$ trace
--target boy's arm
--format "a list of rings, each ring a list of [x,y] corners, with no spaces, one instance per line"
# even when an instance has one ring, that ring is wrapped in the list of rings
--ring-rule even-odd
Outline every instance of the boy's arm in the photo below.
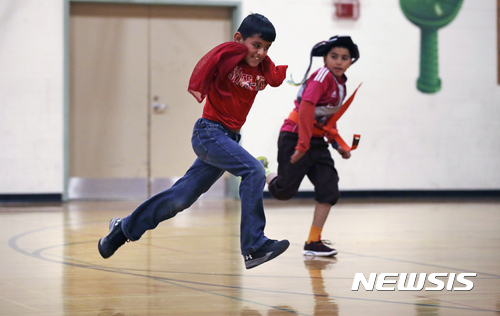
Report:
[[[196,65],[191,75],[188,87],[188,92],[192,94],[200,104],[208,93],[213,83],[219,77],[225,77],[244,57],[247,52],[247,48],[243,45],[235,42],[227,42],[219,45],[214,48],[201,58]]]
[[[298,125],[299,133],[298,132],[299,138],[296,148],[295,146],[295,152],[292,156],[291,163],[294,163],[300,159],[306,153],[310,146],[310,142],[314,125],[315,104],[309,101],[302,100],[299,106],[299,121]]]
[[[350,151],[346,151],[346,150],[339,146],[338,146],[337,150],[342,157],[342,158],[347,159],[348,159],[352,156],[351,155]]]
[[[276,66],[273,62],[267,54],[262,63],[264,75],[268,84],[273,87],[277,87],[280,86],[286,77],[286,72],[288,65],[282,65]]]

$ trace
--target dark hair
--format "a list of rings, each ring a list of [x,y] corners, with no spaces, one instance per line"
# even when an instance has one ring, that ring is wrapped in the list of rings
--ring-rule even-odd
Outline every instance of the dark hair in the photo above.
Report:
[[[258,13],[254,13],[247,16],[242,22],[240,26],[237,31],[240,32],[244,40],[249,37],[257,35],[262,39],[269,42],[274,42],[276,37],[276,33],[275,29],[273,25],[266,17]]]
[[[352,63],[354,63],[358,60],[360,56],[358,47],[352,40],[350,36],[333,36],[327,41],[323,41],[316,44],[313,48],[311,52],[311,56],[326,56],[330,50],[334,47],[339,47],[346,48],[349,52],[350,56],[352,59]]]
[[[312,60],[313,56],[326,56],[330,51],[334,47],[339,47],[346,48],[349,52],[351,59],[353,65],[360,57],[358,46],[352,41],[351,36],[333,36],[327,41],[323,41],[316,44],[312,49],[310,55],[310,62],[303,79],[299,83],[295,83],[292,78],[289,82],[294,85],[300,85],[304,84],[307,80],[308,75],[312,64]]]

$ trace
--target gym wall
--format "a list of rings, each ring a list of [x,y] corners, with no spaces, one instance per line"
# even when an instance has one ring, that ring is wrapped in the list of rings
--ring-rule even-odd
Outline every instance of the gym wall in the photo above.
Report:
[[[288,0],[242,0],[241,5],[241,18],[252,12],[263,13],[273,22],[277,30],[277,38],[268,54],[276,63],[289,65],[288,75],[299,81],[309,64],[309,51],[314,44],[336,34],[350,35],[360,47],[361,59],[347,71],[349,96],[359,84],[363,83],[354,102],[338,124],[341,135],[349,142],[354,133],[362,135],[360,145],[349,160],[343,160],[332,151],[340,176],[341,190],[500,190],[500,106],[500,87],[497,82],[497,5],[495,0],[465,1],[457,15],[448,25],[438,30],[439,76],[442,82],[441,89],[434,93],[423,93],[415,87],[419,72],[421,30],[407,19],[396,0],[360,0],[360,17],[356,20],[342,20],[334,17],[335,10],[331,0],[292,1]],[[69,1],[5,0],[0,3],[0,186],[0,195],[63,194],[65,190],[65,175],[66,161],[65,124],[67,104],[65,93],[65,14]],[[280,126],[291,110],[298,88],[284,83],[280,88],[268,88],[259,95],[244,127],[242,145],[253,154],[268,156],[271,168],[276,169],[277,139]],[[301,187],[301,191],[310,191],[312,187],[307,178]],[[323,64],[317,57],[312,66],[313,71]],[[139,3],[147,1],[120,1],[127,3]],[[208,4],[225,1],[203,1]]]

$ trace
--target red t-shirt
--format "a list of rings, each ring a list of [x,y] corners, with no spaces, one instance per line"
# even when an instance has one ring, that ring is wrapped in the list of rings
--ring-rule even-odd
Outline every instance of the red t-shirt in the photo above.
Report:
[[[327,123],[330,118],[339,110],[346,95],[345,81],[348,79],[344,76],[336,79],[326,66],[319,69],[311,75],[303,88],[299,93],[301,101],[295,100],[295,109],[299,114],[299,121],[305,123],[300,126],[287,118],[282,126],[281,131],[287,131],[299,134],[299,141],[295,149],[305,153],[309,148],[310,140],[315,121]],[[334,140],[329,139],[330,143]]]
[[[245,122],[258,91],[263,90],[267,84],[260,66],[254,67],[250,67],[245,62],[241,62],[218,84],[217,89],[211,89],[208,93],[205,105],[203,111],[203,117],[210,120],[216,121],[221,123],[231,130],[239,130]],[[221,94],[220,90],[230,92],[227,94]]]

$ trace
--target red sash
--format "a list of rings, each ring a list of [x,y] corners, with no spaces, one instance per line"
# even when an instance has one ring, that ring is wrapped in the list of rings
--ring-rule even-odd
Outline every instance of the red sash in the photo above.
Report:
[[[354,133],[352,145],[353,146],[349,147],[338,133],[338,130],[333,127],[338,120],[345,112],[352,102],[361,84],[358,87],[345,103],[341,107],[341,109],[332,116],[326,125],[320,126],[316,121],[313,131],[313,135],[323,136],[326,132],[333,137],[340,147],[347,151],[351,151],[356,149],[359,143],[360,135]],[[299,113],[294,110],[293,109],[288,118],[297,125],[299,121]]]

